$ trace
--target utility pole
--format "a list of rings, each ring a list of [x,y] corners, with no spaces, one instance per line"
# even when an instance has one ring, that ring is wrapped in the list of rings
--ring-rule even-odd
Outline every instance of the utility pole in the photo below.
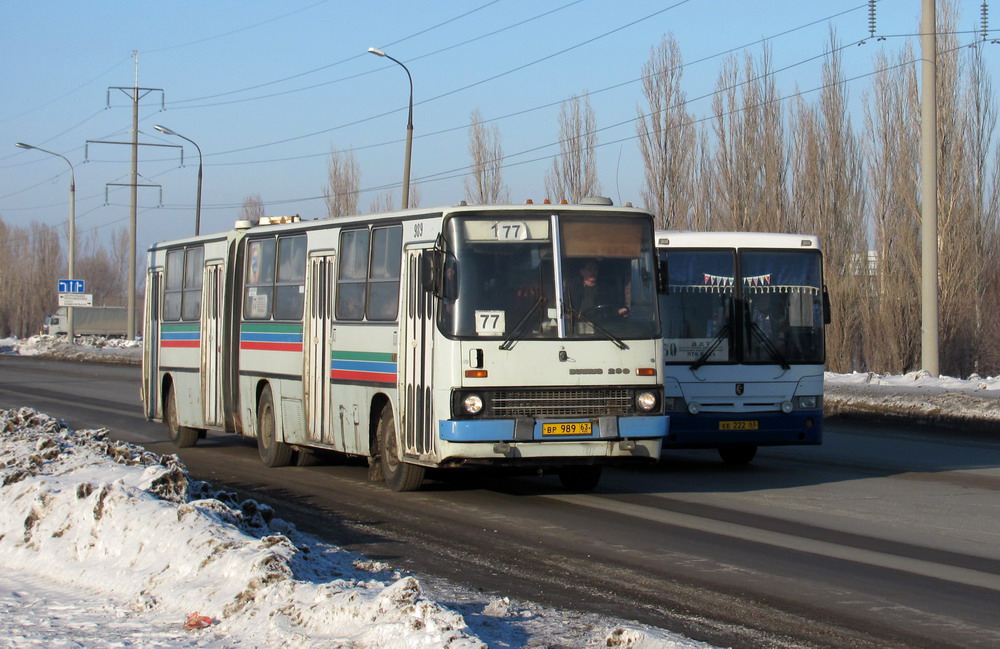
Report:
[[[87,152],[91,143],[125,145],[131,146],[131,165],[130,182],[126,184],[116,183],[107,183],[107,186],[130,186],[130,254],[128,271],[127,334],[130,339],[136,339],[136,264],[137,252],[136,247],[137,235],[137,187],[162,187],[155,184],[139,184],[138,179],[138,132],[138,114],[140,100],[150,93],[158,91],[161,95],[161,110],[163,106],[163,90],[158,88],[144,88],[138,86],[138,52],[134,50],[135,68],[135,78],[133,87],[109,87],[108,92],[107,103],[110,108],[112,90],[118,90],[129,96],[132,101],[132,136],[130,142],[87,140]],[[174,145],[151,143],[141,143],[142,146],[154,146],[176,148],[183,148],[179,145]]]
[[[922,0],[921,39],[921,207],[921,363],[924,370],[935,376],[939,375],[939,323],[938,278],[937,150],[936,77],[937,60],[935,0]]]

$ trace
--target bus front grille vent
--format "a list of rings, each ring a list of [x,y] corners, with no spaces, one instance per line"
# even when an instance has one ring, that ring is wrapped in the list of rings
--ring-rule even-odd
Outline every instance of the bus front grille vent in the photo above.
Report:
[[[521,416],[544,417],[564,417],[569,418],[585,416],[624,415],[634,413],[632,394],[629,389],[555,389],[551,390],[502,390],[496,392],[493,401],[493,415],[497,417],[516,417]]]

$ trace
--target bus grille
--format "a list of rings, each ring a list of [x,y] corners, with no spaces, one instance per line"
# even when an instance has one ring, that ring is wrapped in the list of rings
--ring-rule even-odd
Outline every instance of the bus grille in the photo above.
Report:
[[[632,391],[627,389],[555,389],[551,390],[502,390],[495,392],[493,400],[493,417],[541,416],[568,418],[586,416],[619,415],[631,414],[633,410]]]

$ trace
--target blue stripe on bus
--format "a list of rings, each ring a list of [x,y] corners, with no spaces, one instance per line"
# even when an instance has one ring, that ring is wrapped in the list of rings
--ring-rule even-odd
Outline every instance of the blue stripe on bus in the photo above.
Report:
[[[300,343],[304,340],[301,333],[297,334],[293,333],[289,334],[279,333],[253,332],[242,332],[239,340],[250,342],[279,342]]]
[[[332,370],[352,371],[373,372],[389,374],[396,374],[397,370],[397,363],[387,362],[365,361],[332,360]]]
[[[161,331],[161,340],[199,340],[201,334],[197,331],[191,332],[171,332]]]

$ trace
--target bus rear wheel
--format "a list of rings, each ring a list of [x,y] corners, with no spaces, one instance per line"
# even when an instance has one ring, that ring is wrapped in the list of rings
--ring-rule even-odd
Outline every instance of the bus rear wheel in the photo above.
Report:
[[[392,490],[397,492],[412,491],[420,487],[423,481],[425,471],[424,467],[405,462],[400,459],[395,423],[391,407],[387,406],[381,412],[377,428],[377,435],[380,458],[380,463],[386,485]]]
[[[570,466],[561,468],[558,472],[559,479],[564,488],[571,491],[580,492],[588,492],[593,490],[600,481],[602,473],[602,466]]]
[[[179,425],[178,420],[176,398],[175,391],[171,383],[167,389],[163,405],[164,409],[164,421],[171,439],[175,446],[181,448],[194,447],[199,437],[199,431],[195,428]]]
[[[741,466],[748,465],[755,457],[757,450],[757,445],[739,445],[737,446],[724,446],[717,448],[720,456],[724,463],[729,466]]]
[[[273,400],[270,386],[265,386],[260,396],[257,412],[257,439],[259,455],[265,466],[272,467],[287,466],[291,461],[293,450],[290,445],[277,440]]]

